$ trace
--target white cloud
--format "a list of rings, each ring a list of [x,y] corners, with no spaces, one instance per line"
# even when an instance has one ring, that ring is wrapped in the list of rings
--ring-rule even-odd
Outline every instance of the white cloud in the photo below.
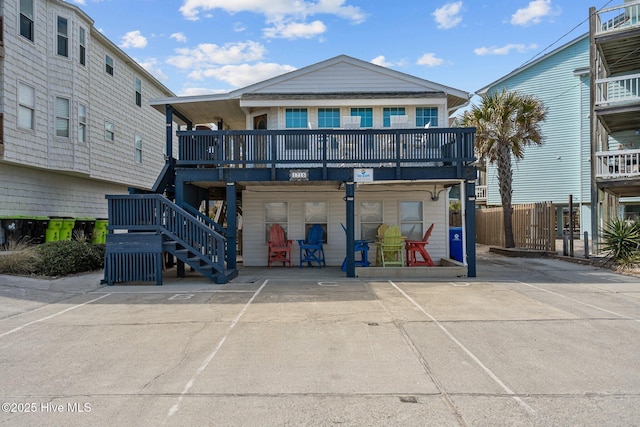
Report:
[[[393,66],[393,63],[386,60],[385,56],[381,55],[380,55],[371,60],[371,63],[381,66],[389,68],[389,67]]]
[[[187,38],[184,33],[180,32],[178,32],[170,35],[170,38],[182,43],[187,42]]]
[[[147,43],[147,39],[143,36],[139,30],[131,31],[127,33],[122,37],[121,42],[119,46],[122,48],[142,48],[146,47]]]
[[[433,67],[441,65],[444,63],[444,60],[440,58],[437,58],[434,53],[425,53],[423,56],[418,59],[417,64],[420,65],[425,65],[429,67]]]
[[[151,74],[161,82],[166,82],[168,79],[168,77],[162,70],[159,66],[159,61],[155,58],[151,58],[143,60],[136,60],[137,63],[142,66],[145,70]]]
[[[203,80],[209,78],[214,78],[218,80],[226,82],[235,87],[244,87],[297,69],[293,66],[270,63],[264,63],[260,62],[255,64],[228,65],[221,67],[197,70],[189,74],[189,78],[196,80]]]
[[[436,9],[432,14],[437,24],[437,28],[442,29],[447,29],[452,28],[458,25],[462,20],[461,14],[463,2],[462,1],[458,1],[453,3],[447,3],[441,7]]]
[[[552,0],[535,0],[530,2],[526,8],[518,9],[511,17],[511,24],[525,26],[533,24],[537,24],[541,22],[543,17],[560,13],[558,8],[555,12],[552,6]]]
[[[179,68],[184,69],[200,69],[218,65],[235,64],[250,61],[257,61],[262,59],[266,50],[260,43],[250,41],[246,42],[228,43],[223,46],[219,46],[215,44],[200,44],[195,48],[191,49],[187,48],[181,48],[174,51],[178,54],[168,58],[166,62]]]
[[[245,25],[240,22],[236,22],[233,26],[233,31],[236,32],[242,32],[246,30],[247,29]]]
[[[493,47],[482,47],[474,49],[474,53],[479,56],[490,55],[507,55],[512,51],[516,51],[520,53],[523,53],[529,50],[537,49],[537,44],[532,44],[528,46],[523,44],[508,44],[501,47],[491,46]]]
[[[312,38],[325,32],[327,28],[323,22],[317,20],[311,23],[299,23],[295,22],[287,23],[275,23],[273,27],[263,29],[265,37],[270,38],[283,38],[287,39],[308,38],[306,39]]]
[[[261,14],[268,18],[279,17],[289,17],[304,18],[318,14],[331,14],[358,23],[363,22],[366,16],[359,7],[346,5],[344,0],[319,0],[315,1],[293,0],[243,0],[239,1],[219,0],[185,0],[179,10],[185,18],[191,20],[198,20],[200,13],[219,9],[231,14],[242,12],[249,12]]]
[[[86,1],[84,0],[73,0],[73,3],[75,3],[83,6],[86,5]]]

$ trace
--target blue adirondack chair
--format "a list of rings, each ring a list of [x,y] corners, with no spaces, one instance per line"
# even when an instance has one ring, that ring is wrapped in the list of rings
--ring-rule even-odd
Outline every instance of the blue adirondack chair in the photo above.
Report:
[[[371,264],[368,259],[369,243],[367,240],[354,240],[354,250],[355,254],[360,253],[360,259],[355,259],[355,266],[367,267]],[[341,271],[346,271],[347,258],[345,257],[341,267]],[[346,235],[347,231],[345,226],[341,222],[341,225]]]
[[[321,268],[324,264],[326,267],[323,245],[323,231],[322,226],[318,224],[314,224],[309,230],[307,240],[298,240],[298,244],[300,249],[300,261],[299,266],[302,267],[303,263],[307,262],[309,266],[312,266],[314,262],[318,262],[318,268]]]

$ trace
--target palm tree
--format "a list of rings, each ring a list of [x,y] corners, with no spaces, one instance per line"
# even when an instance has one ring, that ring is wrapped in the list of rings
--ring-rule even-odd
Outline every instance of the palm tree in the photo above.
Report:
[[[546,109],[542,102],[533,96],[505,90],[501,92],[493,92],[482,96],[481,106],[472,105],[471,109],[465,112],[461,119],[463,126],[476,127],[476,150],[479,158],[487,159],[491,164],[496,163],[503,211],[503,221],[505,237],[505,248],[515,247],[512,219],[512,156],[517,160],[524,158],[524,148],[528,145],[541,145],[543,141],[540,125],[546,116]]]

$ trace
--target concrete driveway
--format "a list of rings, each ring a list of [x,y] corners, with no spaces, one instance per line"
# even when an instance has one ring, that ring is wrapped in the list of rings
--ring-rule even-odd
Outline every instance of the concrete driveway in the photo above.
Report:
[[[165,286],[99,286],[99,273],[51,281],[0,276],[0,425],[94,425],[331,426],[531,426],[567,425],[608,426],[640,425],[640,284],[638,278],[553,259],[522,259],[479,254],[477,278],[423,282],[376,279],[346,279],[338,269],[243,269],[235,282],[222,286],[209,284],[197,277],[165,280]]]

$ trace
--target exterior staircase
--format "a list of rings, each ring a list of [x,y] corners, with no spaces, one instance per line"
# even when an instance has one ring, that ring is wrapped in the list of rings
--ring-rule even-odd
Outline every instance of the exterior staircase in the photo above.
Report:
[[[227,240],[224,229],[191,207],[182,208],[160,194],[132,194],[128,195],[107,195],[109,220],[105,260],[104,281],[110,285],[118,282],[135,281],[154,281],[158,284],[162,283],[161,272],[163,253],[169,253],[196,271],[218,284],[223,284],[237,276],[237,269],[227,269],[225,256]]]

